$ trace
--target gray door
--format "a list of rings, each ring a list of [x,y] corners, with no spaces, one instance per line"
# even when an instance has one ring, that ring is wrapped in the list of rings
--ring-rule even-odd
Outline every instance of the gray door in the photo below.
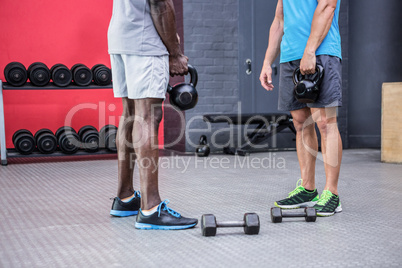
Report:
[[[277,112],[279,72],[279,57],[276,61],[274,65],[276,72],[273,76],[273,82],[275,89],[268,93],[260,84],[259,78],[268,43],[269,31],[271,24],[274,18],[277,0],[239,0],[239,62],[240,100],[242,104],[242,113],[272,113]],[[251,68],[251,73],[249,70],[249,65]]]
[[[274,90],[269,92],[264,89],[260,83],[259,78],[268,44],[269,33],[270,27],[274,18],[277,2],[277,0],[239,0],[239,85],[241,108],[241,113],[278,113],[278,99],[279,77],[279,56],[273,65],[273,78]],[[295,148],[294,135],[289,129],[285,129],[273,137],[268,143],[270,148]]]

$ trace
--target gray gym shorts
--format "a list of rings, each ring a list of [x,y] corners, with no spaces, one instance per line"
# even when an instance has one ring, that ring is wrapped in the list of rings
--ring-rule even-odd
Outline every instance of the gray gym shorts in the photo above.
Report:
[[[319,55],[316,62],[324,67],[324,74],[322,82],[320,86],[320,94],[318,100],[314,103],[309,103],[307,104],[298,102],[294,96],[293,91],[294,87],[293,78],[293,73],[296,68],[300,66],[300,60],[292,61],[280,64],[279,98],[278,103],[278,110],[283,111],[291,111],[301,109],[306,107],[313,108],[338,107],[342,106],[342,68],[341,61],[337,56]]]

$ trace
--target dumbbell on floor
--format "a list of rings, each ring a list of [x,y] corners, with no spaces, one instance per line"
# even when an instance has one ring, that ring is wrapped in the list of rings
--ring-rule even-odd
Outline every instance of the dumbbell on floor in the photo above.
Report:
[[[57,140],[55,136],[51,130],[47,129],[43,128],[45,129],[41,129],[36,132],[34,137],[39,151],[44,154],[50,154],[55,152],[57,148]]]
[[[35,139],[33,135],[30,131],[25,129],[22,129],[17,131],[13,134],[12,141],[16,150],[21,154],[26,155],[30,154],[35,150],[36,146]]]
[[[18,87],[22,86],[26,83],[28,76],[26,68],[22,63],[16,62],[12,62],[8,64],[7,64],[4,70],[4,75],[6,80],[10,85]]]
[[[117,128],[116,126],[112,125],[108,124],[110,125],[106,125],[100,129],[99,134],[99,147],[102,148],[106,148],[110,151],[113,152],[117,152],[116,142]]]
[[[63,126],[58,129],[55,134],[56,138],[58,142],[59,148],[63,153],[68,154],[73,154],[77,152],[81,146],[80,139],[79,135],[76,132],[72,127],[67,126]]]
[[[282,222],[282,218],[293,217],[304,217],[306,222],[315,222],[317,217],[315,209],[310,207],[311,208],[306,208],[305,207],[303,211],[296,211],[282,210],[281,208],[277,207],[272,207],[271,210],[271,221],[274,223],[278,223]]]
[[[99,150],[99,134],[96,128],[92,126],[88,125],[85,125],[87,126],[83,126],[78,132],[78,135],[80,138],[84,149],[89,152],[95,152]]]
[[[203,236],[215,236],[216,234],[217,228],[236,227],[244,227],[244,233],[249,235],[258,234],[260,229],[260,223],[258,215],[255,213],[245,213],[243,221],[231,221],[217,222],[216,217],[212,214],[206,214],[202,215],[201,222],[201,230]]]

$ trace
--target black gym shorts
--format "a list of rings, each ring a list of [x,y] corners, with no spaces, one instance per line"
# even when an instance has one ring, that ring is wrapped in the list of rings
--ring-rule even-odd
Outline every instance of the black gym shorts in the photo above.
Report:
[[[320,86],[320,94],[318,99],[316,102],[307,104],[298,102],[294,96],[293,91],[294,87],[293,78],[293,73],[296,68],[300,66],[300,60],[298,60],[282,63],[280,65],[279,97],[278,104],[278,110],[283,111],[291,111],[301,109],[307,107],[314,108],[338,107],[342,106],[342,68],[341,61],[337,56],[319,55],[317,58],[317,64],[324,66],[324,74],[322,82]]]

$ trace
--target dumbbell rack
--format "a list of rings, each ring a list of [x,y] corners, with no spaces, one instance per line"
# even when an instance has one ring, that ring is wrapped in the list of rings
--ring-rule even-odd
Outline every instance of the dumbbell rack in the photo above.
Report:
[[[6,141],[4,113],[4,107],[3,90],[62,90],[80,90],[97,89],[101,88],[105,89],[109,88],[112,89],[112,85],[106,86],[101,86],[93,84],[86,87],[82,87],[74,85],[73,84],[67,87],[60,88],[50,83],[46,86],[42,87],[37,87],[28,82],[24,86],[20,87],[15,87],[7,84],[0,80],[0,141],[1,165],[6,166],[8,163],[8,159],[7,161],[8,154],[6,146]],[[50,157],[50,155],[35,155],[33,156]],[[80,153],[79,156],[88,155],[88,153]],[[106,154],[101,151],[94,154]],[[56,156],[60,156],[63,154],[56,154]]]

